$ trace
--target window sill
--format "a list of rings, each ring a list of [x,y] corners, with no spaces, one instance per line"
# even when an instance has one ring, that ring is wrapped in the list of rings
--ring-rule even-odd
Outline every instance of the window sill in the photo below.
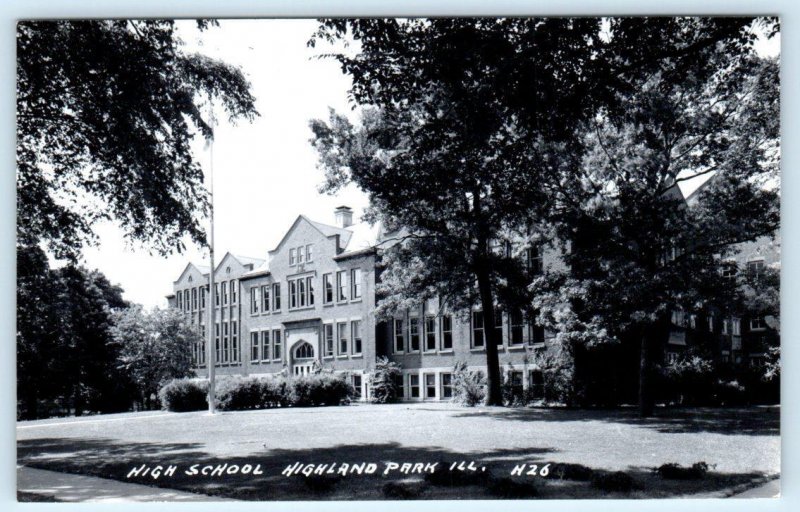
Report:
[[[327,302],[329,303],[323,303],[323,307],[328,308],[335,306],[336,304],[332,302]]]
[[[331,360],[335,359],[335,357],[331,355],[325,355],[327,356],[323,356],[323,360]]]
[[[425,355],[434,355],[437,353],[436,349],[430,349],[428,350],[424,350],[423,353]]]
[[[354,354],[350,356],[353,359],[363,359],[363,353],[358,353],[360,354]]]
[[[483,347],[473,347],[469,349],[471,350],[469,351],[474,352],[481,352],[485,351],[485,348]]]
[[[363,301],[363,298],[361,297],[356,298],[352,299],[348,302],[353,303],[359,303]]]
[[[451,348],[447,348],[449,349],[445,349],[439,350],[439,354],[453,354],[454,352],[455,351]]]
[[[335,358],[338,359],[346,359],[350,356],[346,355],[339,355]]]
[[[508,347],[508,350],[511,351],[521,351],[525,349],[525,345],[523,344],[519,344],[521,345],[513,345]]]
[[[310,306],[304,306],[295,308],[291,308],[287,311],[292,312],[298,312],[307,311],[315,309],[315,308],[314,304]]]
[[[263,311],[258,315],[262,316],[266,316],[270,314],[270,312],[268,311]]]

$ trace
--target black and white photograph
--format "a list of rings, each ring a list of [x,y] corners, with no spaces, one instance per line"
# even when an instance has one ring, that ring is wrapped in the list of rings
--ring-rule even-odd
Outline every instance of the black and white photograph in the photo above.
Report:
[[[16,153],[16,497],[19,502],[326,502],[436,500],[608,500],[778,498],[781,494],[781,17],[772,14],[676,16],[574,16],[206,18],[35,18],[16,20]]]

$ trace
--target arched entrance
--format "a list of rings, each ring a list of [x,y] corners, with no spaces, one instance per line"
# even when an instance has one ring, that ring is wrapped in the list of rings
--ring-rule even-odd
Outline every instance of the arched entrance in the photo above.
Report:
[[[300,340],[293,349],[292,358],[292,371],[294,375],[307,375],[312,373],[315,359],[314,348],[311,344],[304,340]]]

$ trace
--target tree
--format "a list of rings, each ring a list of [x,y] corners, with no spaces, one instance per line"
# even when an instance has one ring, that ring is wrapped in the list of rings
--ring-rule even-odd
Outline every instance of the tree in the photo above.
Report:
[[[779,152],[779,85],[777,61],[758,58],[748,43],[752,36],[742,35],[699,49],[694,64],[665,59],[647,75],[636,74],[627,79],[632,87],[617,90],[619,101],[612,107],[599,107],[592,119],[581,124],[583,151],[572,169],[548,182],[554,206],[543,218],[571,248],[565,257],[570,272],[549,273],[532,284],[539,291],[536,303],[546,321],[555,326],[566,340],[635,339],[640,343],[640,414],[652,414],[651,377],[654,351],[667,342],[671,312],[722,310],[737,302],[737,284],[721,279],[719,258],[730,252],[735,244],[773,234],[779,226],[777,179]],[[622,45],[621,56],[631,35],[643,30],[650,35],[671,31],[670,23],[640,26],[641,21],[611,21],[610,45]],[[707,175],[713,177],[688,208],[678,188],[679,182]],[[708,27],[693,19],[680,21],[685,48],[703,39]]]
[[[159,390],[166,382],[173,379],[194,376],[192,361],[192,346],[203,341],[202,336],[196,327],[190,324],[183,312],[171,308],[165,309],[156,308],[147,313],[138,305],[114,313],[112,335],[120,346],[119,365],[129,373],[139,392],[142,401],[146,408],[152,407]]]
[[[116,220],[131,240],[148,243],[161,254],[183,249],[186,233],[197,244],[206,241],[201,221],[209,207],[201,167],[192,157],[190,142],[197,133],[210,138],[213,130],[202,116],[203,98],[217,98],[231,119],[251,119],[257,114],[249,84],[239,69],[203,56],[183,54],[172,20],[67,20],[19,22],[17,30],[17,141],[18,240],[20,245],[46,244],[56,257],[75,260],[84,244],[95,242],[91,224],[100,219]],[[199,21],[200,28],[207,28],[212,22]]]
[[[354,79],[350,95],[355,104],[367,108],[358,127],[333,112],[328,122],[313,121],[311,127],[329,192],[351,181],[368,193],[372,207],[370,218],[379,218],[397,233],[398,244],[387,250],[379,312],[387,313],[433,296],[442,296],[455,308],[481,307],[487,339],[487,404],[502,404],[497,347],[501,340],[494,326],[494,307],[531,309],[530,270],[514,255],[551,234],[552,207],[565,198],[588,142],[575,129],[592,120],[601,107],[615,114],[646,77],[659,70],[662,61],[670,61],[675,71],[691,66],[704,51],[730,39],[738,44],[749,19],[702,19],[695,23],[665,22],[659,31],[644,24],[611,24],[620,33],[610,41],[603,37],[603,20],[583,18],[506,19],[324,20],[311,42],[356,40],[360,46],[358,55],[335,54],[344,71]],[[503,249],[521,240],[511,252]]]
[[[28,247],[18,250],[17,331],[18,388],[20,399],[19,416],[28,419],[39,417],[43,411],[38,410],[42,400],[57,400],[80,416],[85,410],[107,412],[127,410],[129,403],[126,398],[130,393],[128,377],[117,368],[117,349],[109,333],[111,310],[127,307],[119,287],[111,285],[101,273],[70,265],[54,270],[50,269],[44,250]]]

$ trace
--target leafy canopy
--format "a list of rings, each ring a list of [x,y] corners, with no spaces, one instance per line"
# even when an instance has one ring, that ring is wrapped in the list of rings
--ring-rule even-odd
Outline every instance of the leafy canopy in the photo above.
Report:
[[[231,119],[253,119],[257,114],[249,84],[240,70],[202,55],[183,54],[173,20],[68,20],[19,22],[17,29],[17,147],[18,243],[31,246],[43,241],[57,257],[74,259],[84,245],[95,241],[91,226],[100,219],[116,220],[129,239],[150,244],[159,254],[184,249],[184,235],[201,244],[206,239],[200,221],[209,206],[200,165],[193,158],[189,144],[195,134],[212,137],[212,128],[203,117],[203,98],[217,99]],[[200,28],[207,28],[212,22],[199,21]]]

